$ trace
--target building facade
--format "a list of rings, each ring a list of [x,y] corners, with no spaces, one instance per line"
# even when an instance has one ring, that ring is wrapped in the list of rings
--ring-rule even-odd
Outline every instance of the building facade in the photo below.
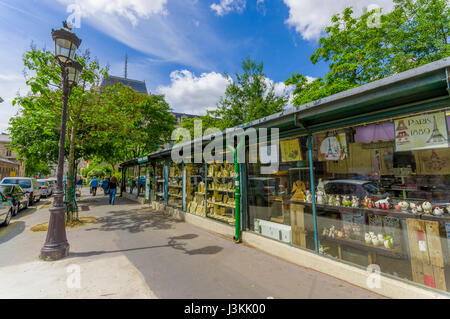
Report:
[[[13,151],[9,150],[9,145],[11,141],[9,135],[1,132],[0,137],[0,176],[1,178],[13,176],[25,176],[25,167],[23,164],[23,160],[19,160],[17,155]]]

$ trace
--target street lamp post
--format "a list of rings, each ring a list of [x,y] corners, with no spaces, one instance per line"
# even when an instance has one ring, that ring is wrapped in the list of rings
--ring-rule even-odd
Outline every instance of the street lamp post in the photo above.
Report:
[[[72,32],[70,27],[64,21],[63,28],[56,30],[52,30],[52,37],[55,43],[55,56],[61,68],[61,72],[63,88],[63,106],[62,113],[58,164],[57,177],[57,190],[54,196],[53,206],[50,210],[50,217],[47,235],[45,243],[41,250],[40,258],[44,260],[58,260],[68,256],[70,246],[67,240],[65,226],[65,212],[63,183],[64,153],[66,126],[67,108],[68,100],[72,86],[77,85],[82,68],[81,64],[75,61],[75,53],[82,41]]]

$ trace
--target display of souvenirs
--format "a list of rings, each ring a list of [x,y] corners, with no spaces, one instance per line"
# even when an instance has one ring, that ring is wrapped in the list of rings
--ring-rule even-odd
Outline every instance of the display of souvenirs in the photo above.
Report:
[[[312,196],[311,191],[307,190],[306,191],[306,197],[305,201],[308,203],[312,203]]]
[[[390,208],[389,197],[385,198],[387,199],[377,201],[376,203],[375,201],[375,208],[387,210]]]
[[[340,197],[341,196],[337,195],[334,197],[333,206],[341,206],[341,202]]]

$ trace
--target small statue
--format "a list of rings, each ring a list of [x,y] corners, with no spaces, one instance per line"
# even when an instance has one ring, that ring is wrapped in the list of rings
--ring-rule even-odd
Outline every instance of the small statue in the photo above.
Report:
[[[346,207],[350,207],[351,205],[350,197],[347,195],[345,195],[342,200],[342,206]]]
[[[384,238],[384,247],[387,249],[391,249],[393,246],[394,241],[393,240],[392,236],[389,235]]]
[[[334,206],[334,197],[333,195],[329,195],[328,198],[328,205],[333,206]]]
[[[372,199],[369,198],[368,201],[368,208],[375,208],[375,205]]]
[[[388,210],[390,205],[389,203],[389,199],[391,198],[387,197],[386,199],[377,201],[375,204],[375,207],[379,209],[381,209]]]
[[[442,209],[438,206],[436,206],[433,212],[433,215],[438,216],[442,216],[444,214],[444,210]]]
[[[419,205],[416,205],[417,209],[417,213],[419,214],[423,213],[423,209],[421,204],[417,204]]]
[[[422,204],[422,207],[424,211],[425,214],[431,214],[432,212],[432,204],[430,202],[426,201]]]
[[[305,201],[308,203],[312,203],[312,196],[311,191],[307,190],[306,191],[306,197]]]
[[[352,196],[352,198],[351,207],[356,208],[360,207],[359,206],[359,198],[356,196]]]
[[[337,206],[341,206],[341,202],[340,197],[339,195],[336,195],[334,201],[334,206],[339,207]]]
[[[398,205],[400,208],[402,212],[407,212],[409,207],[409,206],[408,202],[404,201],[400,201],[402,202],[398,203]]]
[[[363,201],[363,205],[365,208],[369,208],[369,200],[370,200],[368,196],[365,196]]]
[[[326,201],[325,194],[325,193],[322,188],[319,188],[317,192],[317,194],[316,198],[317,204],[323,205],[324,203],[325,205],[325,199]]]
[[[370,234],[369,233],[365,233],[365,243],[369,245],[370,244],[372,243],[372,238]]]
[[[293,186],[291,193],[295,193],[294,194],[291,198],[291,200],[300,201],[305,201],[305,195],[303,191],[306,190],[306,187],[304,183],[300,181],[296,181]]]

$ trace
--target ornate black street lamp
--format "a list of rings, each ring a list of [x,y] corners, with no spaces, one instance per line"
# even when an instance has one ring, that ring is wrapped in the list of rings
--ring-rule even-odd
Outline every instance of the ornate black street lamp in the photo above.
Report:
[[[58,260],[65,257],[69,254],[69,244],[67,240],[65,226],[65,211],[63,181],[64,155],[67,109],[67,105],[72,86],[77,85],[82,69],[82,65],[75,60],[75,53],[82,41],[72,31],[65,21],[62,28],[57,30],[52,30],[52,37],[55,43],[55,56],[61,68],[61,72],[63,88],[63,106],[61,124],[59,152],[57,176],[57,190],[54,196],[53,206],[50,210],[50,217],[47,235],[45,243],[41,251],[40,258],[44,260]]]

